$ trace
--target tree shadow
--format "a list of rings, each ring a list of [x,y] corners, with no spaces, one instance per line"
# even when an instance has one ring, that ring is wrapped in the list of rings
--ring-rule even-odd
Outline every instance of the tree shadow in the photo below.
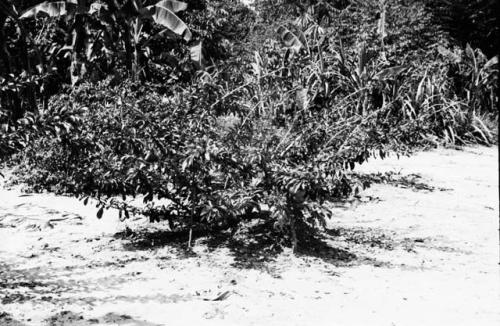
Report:
[[[91,303],[100,302],[104,302],[102,298],[98,297],[94,298],[87,295],[89,293],[108,291],[121,290],[129,279],[131,278],[130,274],[123,274],[119,273],[105,274],[95,277],[96,270],[98,276],[100,270],[108,270],[107,265],[103,265],[102,268],[89,268],[86,266],[69,266],[53,268],[46,266],[41,266],[25,268],[20,267],[15,264],[0,263],[0,306],[4,306],[26,302],[45,302],[53,304]],[[133,301],[139,298],[136,296],[128,297],[122,295],[119,299],[125,301]],[[132,276],[135,281],[139,280],[146,281],[147,279],[142,277],[138,274]],[[105,298],[111,301],[116,299],[115,297]],[[143,297],[144,300],[155,299],[151,298]],[[80,276],[91,276],[91,278],[85,277],[77,277]],[[82,271],[78,271],[77,268],[82,268]]]
[[[267,270],[271,268],[270,264],[275,261],[279,254],[283,252],[283,247],[291,247],[291,241],[281,232],[273,227],[272,220],[257,219],[242,225],[234,233],[230,230],[210,234],[193,232],[193,237],[198,245],[205,245],[210,253],[223,247],[229,249],[233,259],[231,266],[238,268]],[[187,232],[174,232],[160,229],[152,230],[145,229],[133,231],[129,229],[115,234],[115,238],[123,240],[123,249],[132,251],[143,250],[167,246],[172,249],[177,258],[189,258],[197,255],[187,248]],[[347,265],[359,259],[355,254],[347,250],[330,245],[327,240],[328,234],[322,233],[317,233],[300,240],[297,255],[301,256],[318,258],[327,263],[335,265]]]
[[[161,326],[160,324],[152,323],[147,321],[141,320],[136,319],[128,315],[122,315],[114,313],[109,313],[103,316],[98,318],[94,318],[86,319],[81,315],[70,311],[62,311],[46,319],[46,326],[79,326],[102,325],[111,325],[116,326],[116,325],[139,326]]]
[[[253,223],[243,226],[236,232],[225,232],[213,237],[207,237],[203,241],[211,251],[221,247],[225,247],[229,249],[235,261],[230,264],[234,267],[248,269],[267,269],[269,263],[273,262],[278,255],[283,251],[282,247],[283,243],[279,240],[283,237],[271,227],[268,222],[262,221],[254,221]]]
[[[70,278],[64,273],[65,269],[52,269],[48,271],[42,268],[23,268],[2,263],[0,267],[0,279],[4,280],[0,284],[0,306],[7,307],[24,303],[49,305],[57,307],[62,307],[66,305],[89,306],[94,306],[112,302],[145,303],[152,302],[166,304],[195,300],[191,293],[152,293],[120,294],[120,290],[131,280],[147,282],[148,278],[141,278],[136,275],[117,273],[103,275],[102,277],[77,280]],[[69,312],[62,312],[53,316],[47,320],[48,325],[76,325],[80,326],[93,325],[105,325],[109,324],[116,325],[125,324],[131,326],[151,326],[155,324],[125,316],[119,316],[111,313],[95,320],[84,320],[82,316]],[[9,315],[0,311],[0,326],[25,326],[22,322],[18,322]],[[107,296],[94,296],[90,294],[98,292],[107,292]],[[87,274],[93,275],[97,270],[88,270]],[[70,275],[74,276],[75,272],[71,271]]]
[[[337,266],[344,266],[349,265],[358,260],[359,258],[357,255],[347,250],[333,246],[327,243],[327,238],[323,235],[321,236],[311,237],[302,241],[297,253],[300,255],[312,257],[320,259],[325,262]]]
[[[393,250],[400,245],[400,241],[396,241],[394,238],[394,234],[388,234],[378,229],[371,228],[351,227],[348,228],[344,227],[328,228],[324,230],[325,235],[331,239],[342,239],[349,244],[372,248],[377,248],[385,250]]]
[[[175,232],[163,229],[155,229],[151,230],[148,228],[144,228],[136,230],[132,230],[127,227],[124,231],[118,232],[114,234],[114,238],[121,241],[124,250],[131,251],[143,251],[168,246],[176,254],[177,258],[184,258],[195,257],[196,255],[193,251],[189,249],[187,245],[189,237],[189,233],[187,231],[179,232]],[[192,236],[194,240],[202,235],[195,231]]]
[[[219,248],[225,247],[229,249],[234,256],[234,261],[233,266],[244,268],[260,268],[266,263],[272,261],[274,257],[282,251],[272,234],[264,232],[263,227],[259,225],[258,227],[248,229],[243,232],[233,233],[229,230],[220,232],[209,233],[205,232],[193,231],[193,243],[206,245],[209,251],[212,252]],[[123,249],[130,251],[141,251],[164,247],[168,246],[179,259],[185,258],[196,257],[197,255],[194,251],[189,249],[187,245],[189,234],[187,231],[175,232],[163,229],[155,229],[145,228],[137,230],[132,230],[127,228],[126,230],[115,234],[114,238],[122,241]]]
[[[414,191],[432,192],[437,190],[442,191],[447,191],[450,189],[436,187],[426,182],[422,176],[418,174],[412,174],[404,175],[400,173],[392,171],[382,173],[358,174],[358,177],[363,183],[368,185],[373,184],[387,184],[396,187],[410,189]]]
[[[0,216],[1,227],[15,227],[23,223],[30,223],[34,226],[38,223],[46,223],[53,220],[61,221],[64,220],[76,220],[80,221],[84,219],[81,215],[63,210],[57,210],[37,203],[25,202],[10,206],[1,206],[2,213]]]
[[[0,312],[0,325],[5,326],[26,326],[26,324],[14,319],[11,315],[5,312]]]

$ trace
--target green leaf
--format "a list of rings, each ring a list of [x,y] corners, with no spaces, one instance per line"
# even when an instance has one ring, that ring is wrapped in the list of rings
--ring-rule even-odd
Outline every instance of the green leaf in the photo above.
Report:
[[[380,36],[383,39],[387,37],[386,26],[386,7],[385,2],[381,2],[381,6],[380,17],[378,21],[377,28],[377,32]]]
[[[287,28],[283,26],[279,26],[277,30],[277,32],[280,38],[285,45],[285,46],[290,48],[297,52],[303,47],[303,45],[299,38],[288,29]]]
[[[469,58],[474,59],[475,59],[475,55],[474,51],[470,45],[469,43],[466,44],[465,53]]]
[[[100,15],[102,11],[103,12],[104,12],[108,10],[108,5],[103,3],[97,2],[95,2],[90,5],[90,7],[88,13],[91,15],[95,13],[97,13],[97,15]]]
[[[367,53],[366,44],[365,42],[362,42],[360,46],[359,52],[358,55],[358,76],[361,76],[370,60],[370,58]]]
[[[495,56],[489,60],[484,66],[483,69],[486,70],[498,64],[498,56]]]
[[[309,104],[308,95],[308,90],[305,88],[299,88],[301,89],[297,90],[296,96],[296,100],[299,107],[299,108],[303,110],[308,108]]]
[[[104,209],[104,207],[101,207],[98,211],[96,215],[98,219],[101,219],[103,215]]]
[[[46,16],[53,17],[63,16],[74,12],[78,5],[77,0],[66,0],[62,1],[47,1],[34,6],[28,9],[22,13],[20,17],[21,19],[26,18],[35,17],[41,14]]]
[[[178,1],[170,0],[163,0],[156,3],[156,6],[161,6],[175,13],[186,10],[188,5],[186,4],[188,3]]]
[[[144,197],[143,201],[144,203],[151,202],[153,199],[153,194],[154,193],[150,192]]]
[[[439,47],[438,45],[438,51],[442,56],[455,63],[459,63],[462,61],[462,57],[456,53],[455,53],[444,47],[440,45]]]
[[[394,66],[396,67],[392,67],[384,69],[378,72],[374,77],[374,79],[382,80],[391,79],[396,77],[404,71],[408,67],[404,66]]]
[[[156,5],[148,7],[150,13],[154,21],[159,24],[166,27],[178,35],[182,36],[186,41],[190,40],[192,36],[191,32],[187,26],[175,13],[184,9],[187,8],[187,4],[181,2],[169,0],[165,0],[157,3]]]
[[[198,43],[190,48],[190,53],[191,59],[196,65],[199,69],[204,69],[205,67],[205,59],[203,55],[203,50],[202,41],[199,41]]]

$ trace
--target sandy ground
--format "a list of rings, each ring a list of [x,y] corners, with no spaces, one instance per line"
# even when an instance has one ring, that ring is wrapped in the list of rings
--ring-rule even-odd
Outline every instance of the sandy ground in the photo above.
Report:
[[[336,205],[334,219],[330,221],[324,240],[328,246],[317,252],[295,256],[288,250],[275,255],[254,244],[212,246],[210,239],[197,239],[194,254],[187,255],[178,245],[165,244],[160,226],[148,227],[149,234],[145,235],[125,229],[137,230],[149,226],[142,220],[119,222],[115,213],[107,212],[102,220],[96,220],[96,207],[86,206],[74,199],[49,195],[24,195],[16,190],[0,190],[0,326],[53,325],[117,325],[140,326],[177,325],[500,325],[500,282],[498,228],[499,205],[498,188],[497,148],[474,147],[461,150],[442,149],[417,154],[411,158],[373,160],[359,170],[375,179],[379,175],[387,176],[362,193],[361,197]]]

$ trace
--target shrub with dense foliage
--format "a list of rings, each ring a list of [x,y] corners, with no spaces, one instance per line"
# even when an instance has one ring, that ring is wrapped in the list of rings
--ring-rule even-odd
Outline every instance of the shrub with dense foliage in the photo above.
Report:
[[[468,46],[463,49],[453,46],[438,29],[432,31],[431,16],[419,2],[395,1],[280,1],[281,5],[259,0],[257,14],[228,0],[206,2],[190,1],[187,8],[179,4],[194,43],[186,44],[186,28],[176,37],[145,20],[143,30],[133,29],[135,50],[131,59],[125,36],[110,53],[103,42],[98,50],[104,61],[81,56],[58,62],[53,74],[59,82],[72,81],[61,73],[75,63],[92,67],[73,85],[45,96],[35,111],[25,114],[6,103],[0,111],[0,154],[18,163],[17,179],[37,191],[47,190],[79,196],[86,204],[91,199],[98,205],[97,217],[102,218],[105,208],[118,207],[122,219],[139,212],[152,221],[166,220],[173,231],[201,230],[210,231],[234,229],[249,219],[263,219],[280,231],[281,239],[296,248],[299,242],[322,226],[330,215],[329,202],[356,193],[365,186],[351,171],[372,156],[384,157],[389,153],[406,153],[414,147],[443,142],[456,144],[477,143],[489,144],[495,141],[494,127],[497,111],[498,60]],[[65,25],[61,19],[31,20],[34,25],[43,22],[47,33],[57,33]],[[117,25],[119,37],[125,27],[141,26],[138,11],[123,22],[137,25]],[[1,92],[20,92],[21,88],[12,86],[13,79],[7,75],[2,81],[9,86]],[[43,37],[43,41],[61,47],[56,41]],[[137,9],[149,7],[149,2],[141,2]],[[40,79],[39,74],[26,74]]]

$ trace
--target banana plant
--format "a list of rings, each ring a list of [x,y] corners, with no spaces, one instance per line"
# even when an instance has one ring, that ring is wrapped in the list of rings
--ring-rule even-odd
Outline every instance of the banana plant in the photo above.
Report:
[[[144,21],[150,20],[167,28],[161,34],[171,33],[181,36],[187,41],[191,40],[192,34],[186,24],[176,14],[187,9],[187,3],[173,0],[162,0],[153,4],[147,0],[65,0],[53,1],[49,0],[36,5],[28,9],[21,14],[21,19],[40,16],[57,17],[66,17],[72,20],[73,41],[70,47],[72,54],[72,66],[71,70],[72,84],[76,83],[79,77],[78,67],[80,63],[79,54],[86,48],[93,48],[89,44],[87,32],[89,16],[94,15],[104,23],[114,24],[114,28],[118,30],[125,49],[127,67],[134,79],[138,77],[140,70],[140,63],[142,28]]]
[[[76,84],[80,77],[80,74],[83,64],[81,56],[87,39],[87,25],[86,13],[88,4],[88,0],[61,0],[57,1],[46,1],[38,3],[20,13],[20,19],[36,18],[41,17],[65,17],[70,21],[72,41],[70,45],[64,47],[63,49],[71,52],[70,76],[72,85]]]
[[[171,0],[162,0],[153,5],[148,5],[148,0],[129,0],[127,5],[120,8],[116,8],[114,18],[122,22],[122,34],[124,41],[128,66],[132,73],[133,79],[138,78],[141,71],[140,63],[140,59],[142,52],[141,44],[143,23],[147,20],[152,20],[157,24],[167,27],[159,33],[162,36],[168,36],[177,35],[182,37],[186,41],[190,41],[192,34],[188,27],[176,14],[187,9],[187,4],[183,2]]]
[[[26,109],[33,112],[37,112],[36,93],[36,82],[33,76],[28,54],[27,41],[26,43],[27,35],[22,25],[18,22],[19,18],[18,10],[15,5],[8,1],[0,1],[0,57],[2,57],[3,64],[0,68],[2,83],[7,81],[8,87],[2,87],[0,94],[2,106],[10,108],[13,114],[14,119],[20,118],[24,113]],[[7,38],[4,31],[7,18],[17,22],[17,36],[16,45],[21,53],[20,58],[22,63],[20,67],[12,67],[11,56],[7,48]],[[7,79],[2,78],[6,75]],[[27,103],[26,107],[23,103]]]

